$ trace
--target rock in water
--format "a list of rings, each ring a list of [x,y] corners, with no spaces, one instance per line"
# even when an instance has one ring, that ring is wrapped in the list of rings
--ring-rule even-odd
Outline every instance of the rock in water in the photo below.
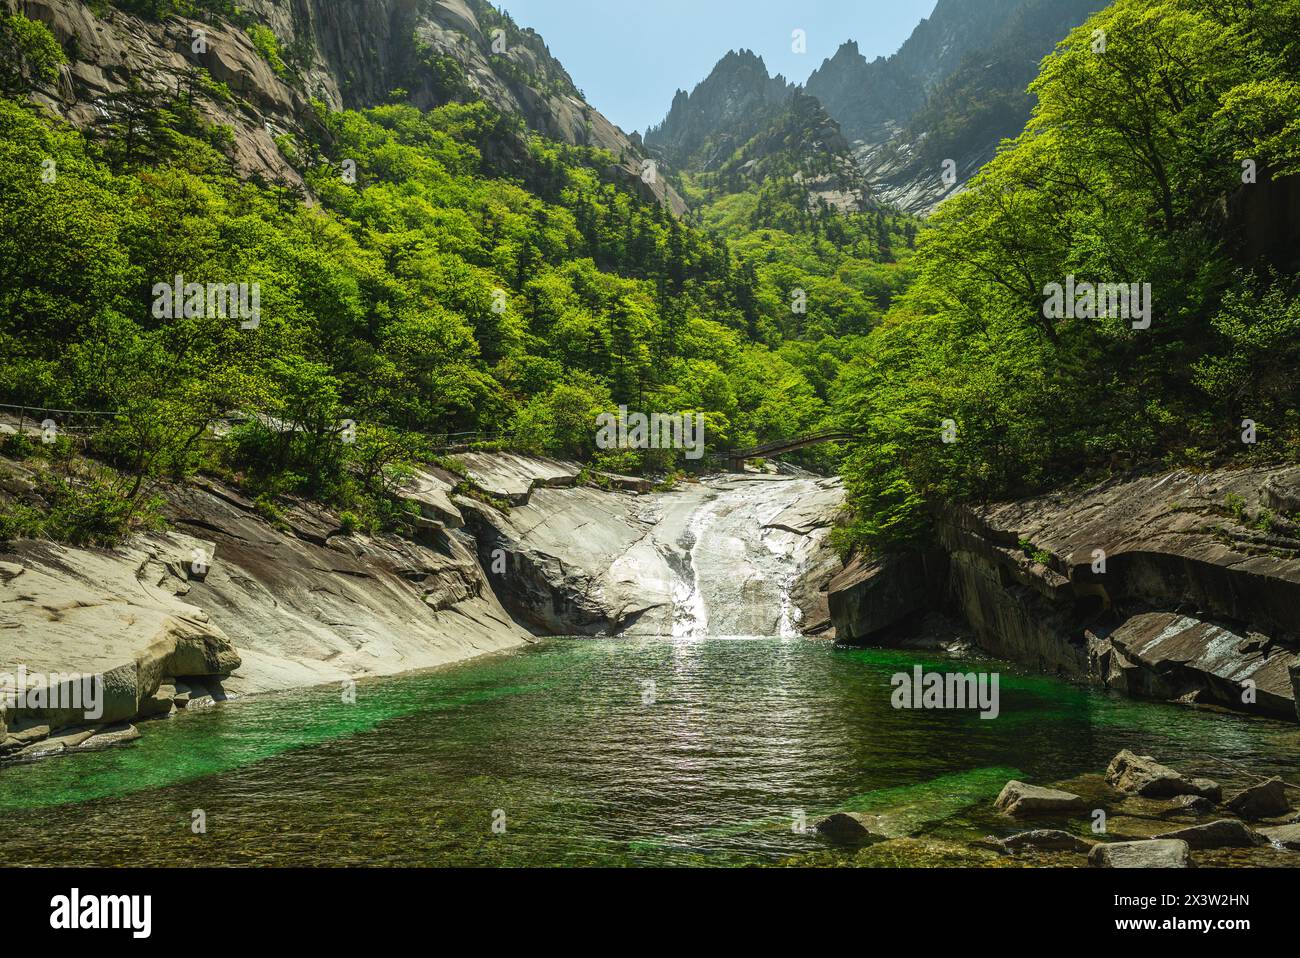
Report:
[[[1161,817],[1167,817],[1188,814],[1199,817],[1210,814],[1214,811],[1214,803],[1202,796],[1191,794],[1177,796],[1170,801],[1168,809],[1161,813]]]
[[[1152,839],[1150,840],[1099,844],[1093,847],[1088,858],[1089,866],[1105,868],[1191,868],[1189,845],[1185,841],[1173,839]]]
[[[1068,832],[1061,830],[1034,830],[1016,834],[1001,840],[998,844],[1008,851],[1016,851],[1026,849],[1057,851],[1088,852],[1093,845]]]
[[[1240,821],[1224,819],[1202,825],[1194,826],[1155,836],[1155,840],[1174,839],[1185,841],[1190,847],[1200,849],[1253,847],[1264,843],[1264,839]]]
[[[1288,849],[1300,851],[1300,824],[1289,824],[1281,826],[1260,828],[1259,833],[1268,841]]]
[[[1285,815],[1290,811],[1285,792],[1285,785],[1281,779],[1276,777],[1247,788],[1232,796],[1226,804],[1230,810],[1248,820],[1255,820]]]
[[[76,751],[95,751],[127,743],[140,738],[141,734],[133,725],[124,723],[108,727],[88,738],[76,747]]]
[[[995,802],[995,808],[1004,814],[1014,817],[1065,815],[1086,810],[1086,803],[1078,795],[1055,789],[1033,786],[1014,780],[1007,783]]]
[[[91,737],[94,733],[94,729],[83,728],[65,730],[29,745],[20,752],[20,756],[30,758],[37,758],[60,753],[66,750],[77,747]]]
[[[1151,798],[1171,797],[1179,795],[1198,795],[1217,802],[1221,796],[1221,789],[1217,784],[1207,779],[1189,779],[1170,767],[1162,765],[1149,756],[1139,756],[1127,749],[1122,751],[1112,759],[1106,773],[1106,781],[1119,791]]]
[[[814,826],[817,832],[834,842],[848,844],[863,843],[883,840],[887,837],[870,829],[875,822],[873,817],[860,813],[838,812],[818,821]]]

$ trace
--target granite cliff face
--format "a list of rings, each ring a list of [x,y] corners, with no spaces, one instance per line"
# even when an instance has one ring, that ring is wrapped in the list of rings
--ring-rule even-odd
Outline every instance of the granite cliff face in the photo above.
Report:
[[[905,121],[922,108],[934,87],[958,68],[967,55],[986,46],[1024,4],[1025,0],[983,0],[975,4],[964,0],[939,0],[931,16],[921,22],[894,56],[867,61],[854,41],[847,42],[807,80],[806,91],[820,100],[852,140],[879,137],[884,123]]]
[[[239,172],[300,184],[301,179],[276,142],[281,135],[303,133],[317,122],[312,100],[334,109],[360,109],[402,98],[422,108],[479,98],[538,133],[561,142],[606,149],[617,159],[609,173],[681,215],[687,206],[662,178],[643,177],[644,152],[636,142],[583,100],[568,74],[534,31],[521,29],[483,0],[253,0],[239,4],[245,24],[214,17],[202,20],[174,16],[158,21],[137,17],[107,3],[93,6],[79,0],[8,0],[27,16],[47,24],[70,58],[55,88],[38,95],[40,100],[78,126],[87,127],[113,114],[114,98],[133,88],[172,94],[185,90],[209,123],[231,126],[234,137],[232,157]],[[247,28],[268,27],[276,38],[282,63],[274,67],[258,50]],[[230,89],[231,99],[212,93],[199,78],[199,69]],[[502,165],[521,160],[524,151],[503,146]]]
[[[1034,0],[1020,4],[991,34],[979,29],[974,35],[982,38],[977,48],[962,43],[951,48],[967,51],[953,70],[952,59],[939,60],[926,83],[926,94],[921,105],[886,117],[855,141],[855,155],[867,179],[883,201],[911,213],[930,213],[943,199],[956,192],[994,156],[1002,140],[1018,136],[1029,119],[1035,102],[1026,89],[1037,75],[1041,61],[1074,28],[1108,4],[1103,0]],[[955,178],[946,181],[942,175],[946,159],[953,161]]]
[[[509,508],[462,496],[455,499],[478,546],[479,560],[509,611],[532,631],[546,635],[759,635],[830,634],[824,587],[839,563],[826,540],[844,495],[838,480],[762,475],[715,477],[655,493],[643,487],[609,491],[576,485],[579,465],[497,455],[458,457],[475,485]]]
[[[724,180],[732,179],[739,183],[761,183],[774,176],[788,176],[806,191],[809,205],[814,208],[822,204],[842,212],[860,212],[877,207],[872,191],[836,121],[829,116],[816,99],[796,91],[765,128],[746,143],[719,171]]]
[[[830,609],[840,635],[853,641],[895,643],[920,613],[940,607],[970,630],[976,643],[989,652],[1044,671],[1082,678],[1141,697],[1206,704],[1295,718],[1300,669],[1300,469],[1289,467],[1149,476],[1007,504],[954,510],[941,518],[941,547],[931,553],[899,555],[852,563],[831,585]]]

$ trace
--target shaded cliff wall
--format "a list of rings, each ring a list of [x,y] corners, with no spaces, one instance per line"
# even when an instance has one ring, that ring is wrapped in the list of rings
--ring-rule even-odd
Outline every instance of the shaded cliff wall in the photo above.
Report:
[[[990,653],[1047,672],[1082,678],[1138,696],[1199,703],[1296,718],[1296,686],[1300,681],[1300,534],[1293,518],[1300,509],[1300,469],[1295,467],[1152,476],[987,508],[951,510],[938,522],[941,556],[916,554],[853,562],[831,585],[831,612],[840,635],[859,642],[884,642],[918,612],[940,607],[968,627],[978,645]]]

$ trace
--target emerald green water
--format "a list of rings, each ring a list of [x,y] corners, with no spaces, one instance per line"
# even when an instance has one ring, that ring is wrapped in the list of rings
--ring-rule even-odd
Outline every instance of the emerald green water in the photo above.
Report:
[[[792,827],[800,809],[807,821],[839,808],[880,813],[892,835],[921,835],[925,843],[897,845],[898,864],[967,863],[954,847],[1007,825],[988,816],[986,807],[1009,777],[1047,783],[1102,769],[1119,748],[1131,747],[1187,771],[1231,783],[1234,775],[1212,759],[1225,758],[1260,774],[1293,774],[1300,761],[1300,731],[1294,725],[1123,699],[1001,666],[898,652],[837,650],[827,643],[801,639],[694,640],[664,639],[548,640],[534,648],[433,673],[361,684],[351,705],[333,688],[273,695],[143,725],[143,738],[129,747],[0,769],[0,842],[31,857],[13,864],[144,865],[721,865],[850,861],[854,854]],[[918,662],[944,671],[997,668],[1001,673],[1001,717],[985,722],[975,712],[894,710],[889,676]],[[195,809],[206,812],[207,834],[190,831]]]

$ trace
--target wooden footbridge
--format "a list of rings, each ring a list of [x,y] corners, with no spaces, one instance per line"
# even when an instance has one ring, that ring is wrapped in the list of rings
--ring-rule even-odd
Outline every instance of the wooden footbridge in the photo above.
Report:
[[[830,442],[846,441],[853,438],[852,434],[844,431],[828,431],[798,438],[779,441],[744,449],[732,450],[726,453],[728,471],[738,473],[743,472],[745,462],[750,459],[761,458],[771,458],[814,445]]]

